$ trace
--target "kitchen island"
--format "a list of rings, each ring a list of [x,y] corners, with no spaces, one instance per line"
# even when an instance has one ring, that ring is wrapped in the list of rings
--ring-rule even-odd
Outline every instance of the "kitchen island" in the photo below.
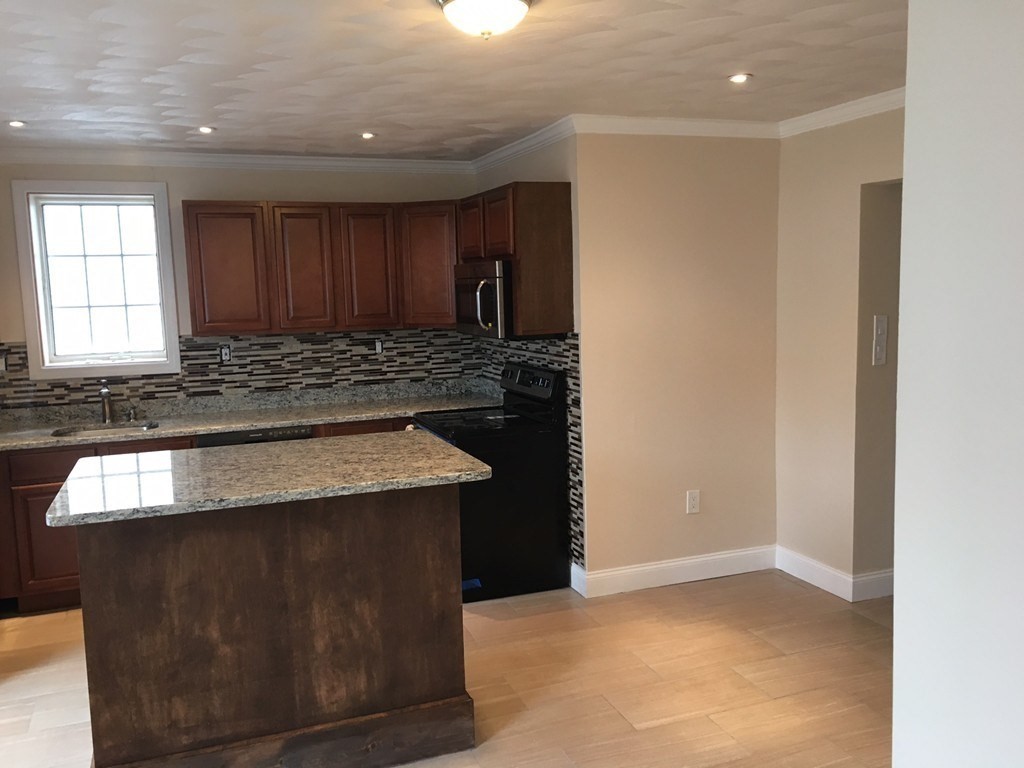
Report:
[[[461,605],[457,483],[487,479],[490,468],[423,431],[416,431],[80,459],[46,516],[49,526],[77,526],[95,767],[280,768],[392,765],[473,746],[473,704],[465,690]]]

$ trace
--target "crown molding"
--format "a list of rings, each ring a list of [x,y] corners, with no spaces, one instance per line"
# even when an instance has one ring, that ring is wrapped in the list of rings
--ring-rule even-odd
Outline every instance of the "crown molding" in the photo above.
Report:
[[[578,132],[575,128],[573,121],[573,116],[569,115],[525,137],[484,155],[472,162],[475,172],[484,171],[521,156],[538,150],[574,135]]]
[[[376,173],[392,173],[475,174],[474,162],[469,161],[453,161],[371,158],[213,153],[171,150],[104,149],[17,147],[0,147],[0,164],[105,165],[206,168],[245,170]]]
[[[473,160],[432,160],[257,154],[210,153],[185,150],[0,147],[0,164],[149,166],[281,171],[472,175],[510,161],[575,135],[588,134],[765,139],[779,139],[902,108],[905,104],[905,88],[899,88],[779,122],[632,117],[584,114],[569,115],[525,137]]]
[[[807,132],[836,125],[905,107],[905,88],[900,88],[870,96],[783,121],[778,124],[778,138],[786,138]]]
[[[583,114],[575,114],[570,116],[576,134],[605,134],[663,136],[743,138],[779,139],[778,123],[747,121],[673,118],[645,118]]]

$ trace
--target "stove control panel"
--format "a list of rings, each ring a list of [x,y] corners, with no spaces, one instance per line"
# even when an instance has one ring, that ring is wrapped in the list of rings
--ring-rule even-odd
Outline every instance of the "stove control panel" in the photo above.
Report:
[[[563,374],[561,372],[523,364],[507,363],[502,371],[501,384],[503,389],[525,395],[540,400],[551,400],[560,391]]]

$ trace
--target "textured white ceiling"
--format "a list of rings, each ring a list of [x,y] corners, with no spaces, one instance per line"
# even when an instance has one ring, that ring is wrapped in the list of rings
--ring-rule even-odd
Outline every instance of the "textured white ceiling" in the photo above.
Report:
[[[471,160],[572,113],[779,121],[904,85],[907,0],[537,0],[525,21],[514,31],[487,41],[467,37],[450,26],[432,0],[0,0],[0,145],[144,147],[204,150]],[[736,71],[754,72],[755,79],[740,89],[725,80]],[[218,129],[212,137],[195,135],[195,127],[206,123]],[[30,123],[27,129],[9,130],[5,122],[17,118]],[[357,137],[365,129],[380,134],[372,143]]]

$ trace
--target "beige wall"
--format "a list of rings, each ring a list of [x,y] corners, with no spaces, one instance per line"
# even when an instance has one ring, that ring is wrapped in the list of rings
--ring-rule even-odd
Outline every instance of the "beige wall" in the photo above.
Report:
[[[776,251],[779,142],[770,140],[582,135],[578,137],[578,204],[580,261],[581,357],[584,385],[584,440],[588,572],[774,543],[775,539],[774,436]],[[685,492],[689,489],[702,490],[701,514],[685,516]]]
[[[899,278],[902,196],[902,183],[868,184],[862,188],[860,240],[855,443],[853,573],[859,574],[893,568],[893,510],[899,322]],[[885,315],[888,319],[888,340],[885,365],[873,366],[874,315]]]
[[[779,211],[776,439],[778,544],[846,573],[853,573],[854,495],[860,203],[862,184],[897,179],[902,176],[903,110],[899,110],[784,139],[781,148]]]
[[[475,188],[475,177],[471,174],[352,173],[297,171],[256,171],[202,168],[63,165],[0,165],[0,341],[24,341],[25,335],[11,197],[11,181],[19,179],[122,181],[155,181],[168,183],[172,236],[181,333],[188,333],[190,329],[181,204],[182,199],[271,200],[324,200],[353,202],[370,201],[392,202],[456,198],[471,194]]]

